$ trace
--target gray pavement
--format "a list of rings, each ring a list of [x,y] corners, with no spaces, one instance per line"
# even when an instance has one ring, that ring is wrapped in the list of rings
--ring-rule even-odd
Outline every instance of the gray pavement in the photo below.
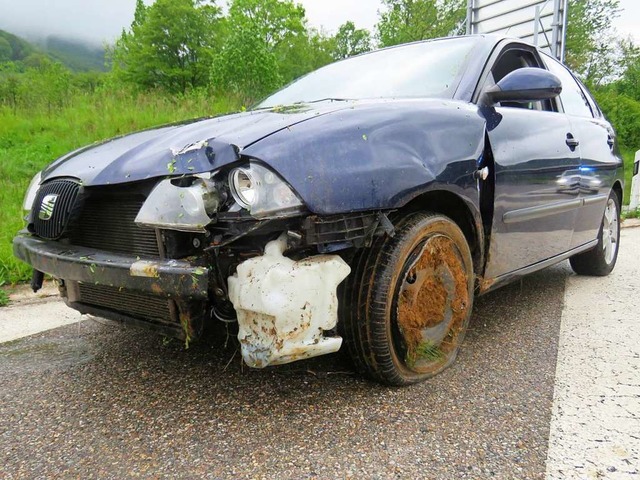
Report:
[[[463,352],[453,367],[426,383],[403,389],[384,388],[355,376],[348,361],[340,354],[260,371],[243,368],[232,341],[225,347],[224,334],[212,344],[185,346],[150,334],[90,320],[0,344],[0,478],[104,478],[169,477],[192,478],[432,478],[436,479],[483,478],[525,479],[545,477],[550,427],[559,417],[557,400],[553,407],[556,364],[567,280],[571,290],[582,287],[565,262],[478,299]],[[640,245],[640,229],[625,230],[621,262],[631,261],[632,244]],[[637,400],[630,413],[637,418],[639,411]],[[608,292],[616,301],[621,297],[615,292]],[[597,293],[590,300],[597,303],[601,299]]]
[[[601,478],[620,479],[640,477],[640,249],[640,230],[624,229],[622,233],[623,256],[616,267],[615,273],[605,278],[573,276],[568,278],[559,344],[560,348],[556,375],[555,394],[551,431],[548,467],[548,478],[559,479]]]

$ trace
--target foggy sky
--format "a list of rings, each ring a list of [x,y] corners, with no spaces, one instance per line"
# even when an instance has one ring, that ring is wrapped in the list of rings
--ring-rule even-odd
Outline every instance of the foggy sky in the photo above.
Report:
[[[44,38],[50,34],[87,40],[95,44],[111,42],[119,35],[122,29],[131,23],[136,0],[0,0],[0,28],[19,35]],[[311,25],[331,33],[347,20],[353,20],[359,28],[373,29],[378,17],[377,13],[381,6],[381,0],[297,0],[304,5]],[[640,45],[640,2],[636,0],[619,0],[625,11],[613,24],[618,34],[633,36]],[[146,4],[153,0],[145,0]],[[218,4],[225,3],[219,0]]]

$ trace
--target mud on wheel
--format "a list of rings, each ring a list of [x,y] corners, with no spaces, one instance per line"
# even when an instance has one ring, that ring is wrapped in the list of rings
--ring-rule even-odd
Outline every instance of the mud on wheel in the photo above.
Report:
[[[358,368],[376,380],[393,385],[405,385],[421,381],[440,372],[454,361],[464,337],[472,310],[474,277],[471,253],[463,233],[451,219],[439,214],[413,213],[397,222],[395,237],[379,239],[370,249],[362,251],[354,261],[352,274],[343,291],[344,295],[341,303],[343,326],[349,352]]]

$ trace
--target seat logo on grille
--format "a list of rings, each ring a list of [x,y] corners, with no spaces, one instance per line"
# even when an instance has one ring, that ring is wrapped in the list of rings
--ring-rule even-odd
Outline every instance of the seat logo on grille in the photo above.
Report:
[[[42,201],[39,213],[38,218],[45,221],[51,219],[54,211],[55,204],[59,195],[57,194],[49,194],[44,197]]]

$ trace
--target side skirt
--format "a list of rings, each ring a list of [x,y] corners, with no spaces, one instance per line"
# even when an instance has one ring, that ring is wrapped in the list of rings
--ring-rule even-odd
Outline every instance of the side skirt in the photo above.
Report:
[[[594,248],[599,241],[596,239],[592,241],[561,254],[531,265],[497,277],[493,279],[481,279],[478,294],[481,295],[487,293],[503,286],[519,278],[558,263],[571,257],[577,254]]]

